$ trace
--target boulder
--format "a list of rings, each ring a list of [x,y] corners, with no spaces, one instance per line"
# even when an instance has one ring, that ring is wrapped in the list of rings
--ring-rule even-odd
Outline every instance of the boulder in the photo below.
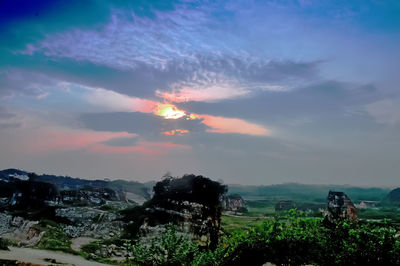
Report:
[[[222,201],[222,207],[224,211],[237,212],[246,212],[247,210],[246,204],[243,198],[239,195],[228,195],[227,197],[226,195]]]
[[[348,219],[353,221],[357,221],[357,213],[356,209],[354,205],[348,196],[343,192],[329,191],[327,199],[327,212],[325,217],[329,222],[333,222],[337,220],[344,219]]]

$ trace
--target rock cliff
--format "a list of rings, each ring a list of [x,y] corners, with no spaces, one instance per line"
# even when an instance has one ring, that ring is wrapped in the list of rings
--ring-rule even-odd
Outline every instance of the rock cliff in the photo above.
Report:
[[[347,219],[355,221],[357,220],[357,213],[356,209],[354,205],[348,196],[344,193],[343,192],[329,191],[329,193],[327,199],[327,207],[326,220],[330,222],[334,222],[335,220],[342,219]]]
[[[224,211],[231,212],[247,212],[247,209],[246,204],[244,200],[240,195],[235,194],[233,195],[228,195],[223,198],[222,203],[222,207]]]
[[[211,248],[215,248],[218,242],[221,218],[222,205],[222,201],[227,190],[226,186],[202,176],[186,175],[181,178],[175,178],[169,177],[158,183],[154,186],[154,195],[152,199],[143,206],[141,210],[137,209],[132,211],[127,217],[132,217],[131,223],[136,224],[138,233],[145,239],[160,233],[160,226],[168,223],[172,223],[178,226],[181,232],[183,232],[201,245],[209,246]],[[136,217],[142,217],[141,219]]]

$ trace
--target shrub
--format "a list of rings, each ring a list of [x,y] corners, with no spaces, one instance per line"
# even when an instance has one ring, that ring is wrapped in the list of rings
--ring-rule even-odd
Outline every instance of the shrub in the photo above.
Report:
[[[0,250],[9,250],[8,247],[9,243],[8,240],[4,239],[0,237]]]
[[[176,227],[170,224],[166,226],[166,232],[152,240],[150,244],[146,245],[139,243],[131,246],[132,254],[132,258],[129,262],[141,265],[190,265],[194,260],[194,255],[198,250],[197,246],[188,239],[183,236],[178,236]]]
[[[292,210],[286,217],[277,217],[265,221],[260,225],[236,231],[222,238],[217,250],[201,250],[188,239],[176,234],[176,228],[169,225],[166,232],[154,240],[148,245],[139,244],[132,246],[133,259],[129,262],[140,265],[247,265],[250,261],[252,265],[261,265],[267,262],[279,265],[400,265],[400,241],[397,228],[391,224],[385,223],[381,224],[375,223],[352,222],[347,220],[340,220],[330,227],[325,227],[322,218],[304,217],[304,213]]]
[[[67,252],[74,253],[74,252],[71,248],[71,241],[69,237],[65,234],[60,226],[55,227],[48,225],[47,225],[45,229],[45,232],[40,242],[39,243],[38,247],[42,249],[57,250],[59,250]]]

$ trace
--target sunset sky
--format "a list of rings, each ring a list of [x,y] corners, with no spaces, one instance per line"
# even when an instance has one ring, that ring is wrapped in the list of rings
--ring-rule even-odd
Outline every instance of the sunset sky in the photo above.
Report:
[[[120,178],[139,181],[159,180],[167,171],[176,176],[188,173],[200,174],[227,183],[254,184],[272,184],[290,182],[322,184],[347,184],[371,186],[394,186],[400,183],[400,1],[319,1],[315,0],[279,1],[232,0],[228,1],[116,1],[6,0],[0,2],[0,168],[16,168],[43,173],[89,178]]]

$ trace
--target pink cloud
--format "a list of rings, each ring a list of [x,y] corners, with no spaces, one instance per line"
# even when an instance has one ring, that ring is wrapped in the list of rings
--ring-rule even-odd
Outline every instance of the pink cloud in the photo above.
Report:
[[[140,141],[137,145],[124,147],[118,146],[111,146],[101,143],[96,144],[90,147],[89,151],[97,153],[114,154],[121,154],[134,152],[138,152],[149,155],[157,156],[165,153],[172,149],[182,150],[186,150],[191,149],[191,146],[179,144],[168,142],[158,142]]]
[[[166,102],[163,103],[155,101],[133,97],[118,93],[113,91],[100,88],[87,88],[89,92],[87,98],[90,103],[111,111],[126,112],[133,112],[152,113],[156,115],[161,116],[167,119],[178,119],[185,116],[185,111],[180,109],[173,104]]]
[[[242,85],[238,80],[232,78],[228,78],[223,75],[212,72],[202,71],[195,73],[189,80],[177,82],[170,85],[168,91],[162,90],[157,90],[156,95],[171,102],[201,101],[202,102],[213,102],[241,97],[248,95],[251,91],[247,87]]]
[[[89,103],[107,109],[111,111],[134,112],[138,112],[151,113],[155,110],[160,103],[150,100],[132,97],[109,90],[104,89],[100,88],[87,88],[89,92],[87,98]]]
[[[136,134],[125,132],[103,132],[88,130],[73,129],[57,127],[47,127],[31,131],[28,138],[22,141],[24,149],[25,150],[33,152],[41,152],[73,150],[77,150],[87,148],[93,144],[106,141],[111,139],[125,137],[135,137]]]
[[[269,135],[269,130],[260,125],[236,118],[229,118],[218,116],[192,114],[187,114],[186,110],[181,110],[173,104],[168,102],[160,102],[136,98],[103,89],[90,89],[92,92],[90,98],[93,104],[97,104],[115,111],[121,111],[151,113],[169,119],[177,119],[184,118],[192,120],[195,119],[201,119],[203,123],[209,127],[208,132],[221,133],[233,133],[260,136],[264,136]],[[229,87],[217,89],[212,86],[198,90],[184,88],[175,92],[170,93],[158,91],[156,93],[167,101],[174,102],[181,102],[187,100],[212,101],[226,98],[230,98],[246,94],[247,91],[236,90],[234,87]],[[165,135],[180,135],[187,132],[161,132]]]
[[[193,115],[204,120],[201,122],[211,128],[206,131],[217,133],[233,133],[250,135],[261,136],[266,136],[269,134],[269,130],[259,125],[252,123],[246,121],[241,119],[235,118],[229,118],[217,116],[205,115]]]
[[[122,154],[136,152],[152,155],[159,155],[173,149],[178,150],[186,150],[191,149],[191,146],[166,142],[161,142],[139,141],[132,146],[112,146],[105,143],[106,141],[117,138],[130,137],[137,137],[136,134],[125,132],[103,132],[88,130],[71,129],[58,127],[47,127],[30,131],[29,137],[22,138],[18,146],[19,150],[30,154],[66,151],[79,150],[85,150],[92,153],[113,154]]]
[[[157,90],[156,95],[165,99],[172,102],[200,101],[201,102],[214,102],[226,99],[230,99],[239,97],[247,95],[249,91],[243,88],[238,87],[230,85],[225,85],[212,85],[205,87],[201,88],[193,87],[183,87],[179,89],[175,89],[170,92],[168,92]]]
[[[176,130],[165,131],[161,133],[164,135],[170,135],[168,136],[175,135],[181,135],[189,133],[189,131],[185,129],[174,129]]]

